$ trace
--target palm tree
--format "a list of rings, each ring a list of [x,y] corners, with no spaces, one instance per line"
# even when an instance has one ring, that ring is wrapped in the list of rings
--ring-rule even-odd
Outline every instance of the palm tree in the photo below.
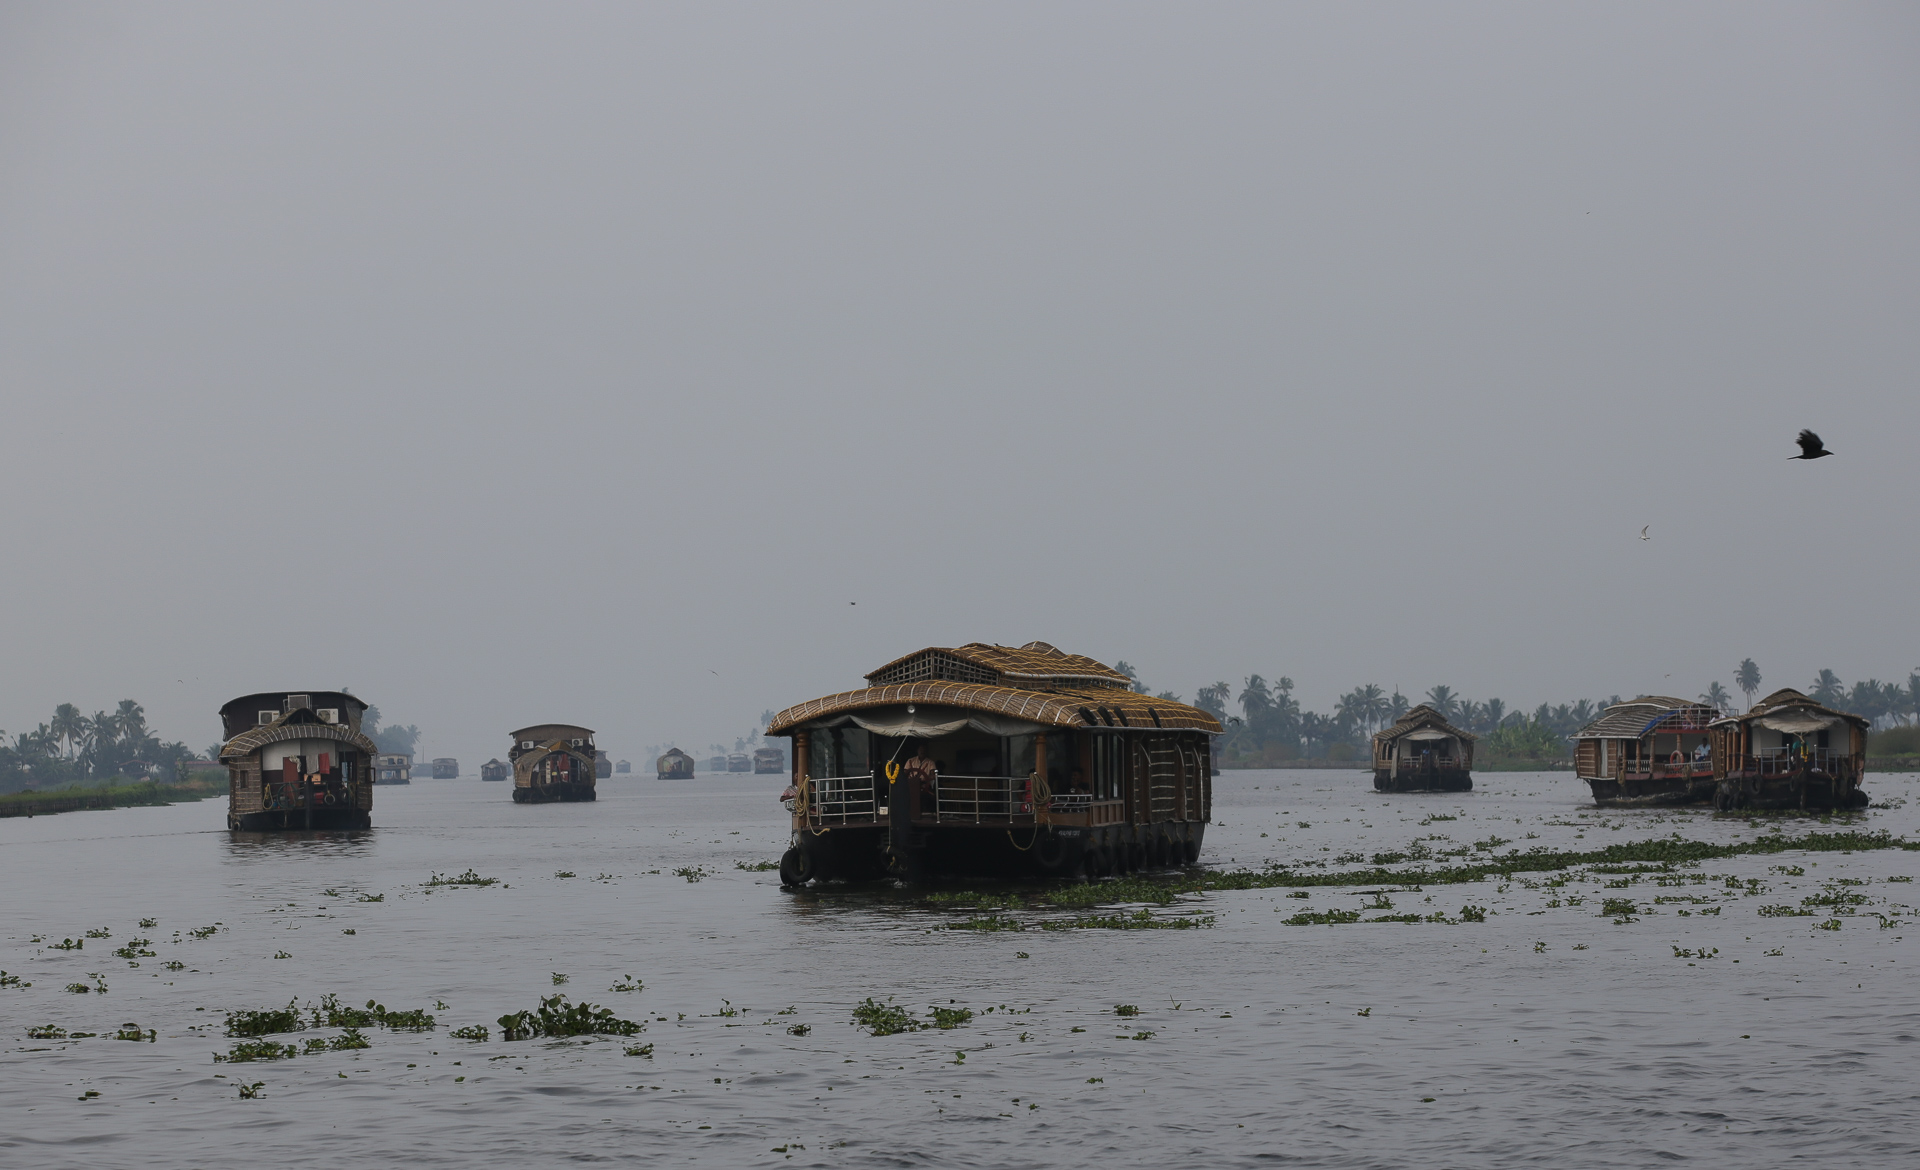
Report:
[[[1845,701],[1846,693],[1844,685],[1837,675],[1831,669],[1821,669],[1808,696],[1825,706],[1836,706]]]
[[[1761,684],[1761,672],[1751,657],[1742,660],[1736,671],[1735,678],[1736,684],[1746,695],[1748,709],[1752,707],[1755,695]]]
[[[1210,686],[1201,688],[1197,693],[1195,705],[1213,715],[1224,724],[1227,717],[1227,704],[1231,696],[1231,686],[1223,680]]]
[[[56,708],[50,726],[56,736],[65,746],[65,753],[68,758],[72,757],[78,742],[85,734],[85,717],[77,707],[70,703],[62,703]]]
[[[147,730],[143,707],[133,700],[127,699],[119,702],[116,714],[121,737],[133,740],[144,740],[147,736]]]
[[[1388,710],[1388,704],[1384,691],[1377,684],[1369,684],[1356,691],[1361,695],[1366,725],[1369,730],[1377,729],[1382,725]]]
[[[1486,723],[1489,731],[1496,729],[1504,722],[1507,714],[1504,702],[1497,697],[1488,699],[1483,707]]]
[[[1699,696],[1700,701],[1704,702],[1719,711],[1725,711],[1729,709],[1730,695],[1721,683],[1715,680],[1710,685],[1707,691]]]
[[[1426,704],[1442,717],[1450,722],[1455,718],[1459,709],[1459,700],[1449,686],[1439,685],[1430,689],[1426,695]]]
[[[1468,731],[1478,733],[1481,729],[1479,725],[1484,715],[1484,708],[1479,704],[1471,700],[1460,699],[1458,709],[1458,722]]]
[[[1384,719],[1389,724],[1396,723],[1405,716],[1411,705],[1405,696],[1396,689],[1387,703],[1387,709]]]

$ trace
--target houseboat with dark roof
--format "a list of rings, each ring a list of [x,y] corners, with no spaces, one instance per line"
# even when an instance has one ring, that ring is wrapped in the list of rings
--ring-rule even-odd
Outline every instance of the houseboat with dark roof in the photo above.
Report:
[[[669,748],[667,752],[658,757],[656,763],[657,778],[662,780],[675,779],[692,779],[695,774],[695,760],[687,753],[677,748]]]
[[[236,830],[359,829],[370,828],[375,744],[359,730],[367,703],[345,692],[261,692],[236,699],[219,709],[226,740],[218,756],[230,775],[229,828]]]
[[[480,767],[480,779],[484,782],[497,782],[507,780],[511,773],[510,765],[494,757]]]
[[[457,758],[447,758],[443,757],[431,759],[431,774],[433,779],[457,779],[460,774]]]
[[[1727,811],[1754,809],[1834,810],[1864,807],[1869,799],[1861,787],[1870,721],[1860,716],[1822,705],[1797,690],[1782,689],[1762,700],[1745,714],[1717,719],[1711,726],[1715,808]]]
[[[1470,791],[1475,736],[1448,723],[1438,710],[1424,704],[1412,708],[1395,723],[1372,736],[1375,789],[1382,792]]]
[[[1037,641],[1018,648],[981,644],[923,649],[868,673],[867,686],[791,706],[774,717],[766,734],[790,738],[792,841],[781,863],[782,883],[791,886],[817,879],[895,876],[911,880],[943,874],[1097,876],[1196,861],[1210,817],[1212,742],[1221,724],[1205,710],[1131,691],[1128,677],[1102,663]]]
[[[1713,798],[1715,783],[1708,726],[1723,713],[1709,705],[1666,696],[1646,696],[1607,707],[1600,717],[1574,733],[1574,764],[1577,777],[1588,783],[1596,805],[1608,807],[1705,803]]]
[[[786,754],[782,749],[775,747],[762,747],[752,752],[753,773],[778,775],[787,772]]]
[[[514,778],[513,801],[521,803],[540,803],[562,801],[594,801],[596,797],[596,758],[592,730],[575,725],[543,724],[521,729],[513,733],[513,745],[509,753]]]

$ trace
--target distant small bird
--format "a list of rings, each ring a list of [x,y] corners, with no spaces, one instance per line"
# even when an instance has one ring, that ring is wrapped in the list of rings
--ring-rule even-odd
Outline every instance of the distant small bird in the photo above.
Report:
[[[1648,532],[1650,525],[1642,527],[1640,538],[1641,540],[1646,541],[1650,539]]]
[[[1797,443],[1801,449],[1802,454],[1789,458],[1809,460],[1816,459],[1834,454],[1824,448],[1822,441],[1818,435],[1810,430],[1803,429],[1800,433]]]

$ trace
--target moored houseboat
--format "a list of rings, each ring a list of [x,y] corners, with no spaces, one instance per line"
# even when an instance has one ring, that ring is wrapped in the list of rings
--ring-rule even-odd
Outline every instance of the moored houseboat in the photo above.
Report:
[[[727,771],[727,757],[723,755],[716,755],[708,758],[703,770],[710,773],[723,773]]]
[[[670,749],[656,760],[657,778],[662,780],[673,779],[692,779],[695,773],[695,761],[689,754],[677,748]]]
[[[228,828],[238,830],[369,828],[375,744],[359,730],[367,703],[345,692],[270,692],[242,696],[219,709],[226,739],[218,757],[230,776]]]
[[[917,651],[867,674],[868,686],[799,704],[775,715],[766,734],[791,738],[793,838],[780,866],[783,884],[797,885],[816,878],[980,874],[1100,875],[1196,861],[1210,816],[1212,736],[1222,729],[1213,715],[1182,703],[1132,692],[1127,676],[1098,662],[1035,641],[1017,649],[980,643]]]
[[[783,774],[788,770],[784,751],[775,747],[764,747],[755,750],[752,754],[753,774]]]
[[[1424,703],[1409,710],[1396,723],[1372,736],[1375,789],[1382,792],[1470,791],[1475,736],[1448,723],[1440,713]]]
[[[513,801],[521,803],[539,803],[561,801],[592,801],[596,799],[595,751],[592,730],[577,725],[543,724],[521,729],[513,733],[513,745],[509,753],[514,775]]]
[[[1744,714],[1717,719],[1711,726],[1715,807],[1722,810],[1769,809],[1829,810],[1865,807],[1869,799],[1861,787],[1870,722],[1863,717],[1824,706],[1796,690],[1784,689],[1765,698]]]
[[[1574,734],[1576,776],[1589,784],[1596,805],[1607,807],[1704,803],[1712,798],[1715,786],[1708,727],[1722,713],[1711,705],[1663,696],[1646,696],[1607,707],[1601,716]]]
[[[607,752],[603,750],[596,750],[594,758],[594,772],[596,779],[606,779],[611,777],[613,766]]]
[[[632,771],[632,763],[624,758],[615,762],[613,771],[617,774],[630,774]]]
[[[480,780],[488,782],[495,782],[508,780],[512,766],[494,757],[480,767]]]
[[[726,771],[733,773],[742,773],[751,772],[751,758],[744,752],[730,753],[726,758]]]
[[[384,785],[395,785],[410,784],[411,754],[402,752],[382,752],[376,758],[374,783]]]
[[[431,762],[431,774],[433,779],[457,779],[460,774],[457,758],[434,758]]]

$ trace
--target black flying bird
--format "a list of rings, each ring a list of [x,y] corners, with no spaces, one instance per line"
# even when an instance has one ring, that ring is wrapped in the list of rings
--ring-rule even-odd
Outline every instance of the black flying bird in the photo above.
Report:
[[[1789,458],[1811,460],[1827,456],[1833,453],[1824,448],[1822,441],[1819,436],[1810,430],[1802,429],[1797,441],[1802,453]]]

